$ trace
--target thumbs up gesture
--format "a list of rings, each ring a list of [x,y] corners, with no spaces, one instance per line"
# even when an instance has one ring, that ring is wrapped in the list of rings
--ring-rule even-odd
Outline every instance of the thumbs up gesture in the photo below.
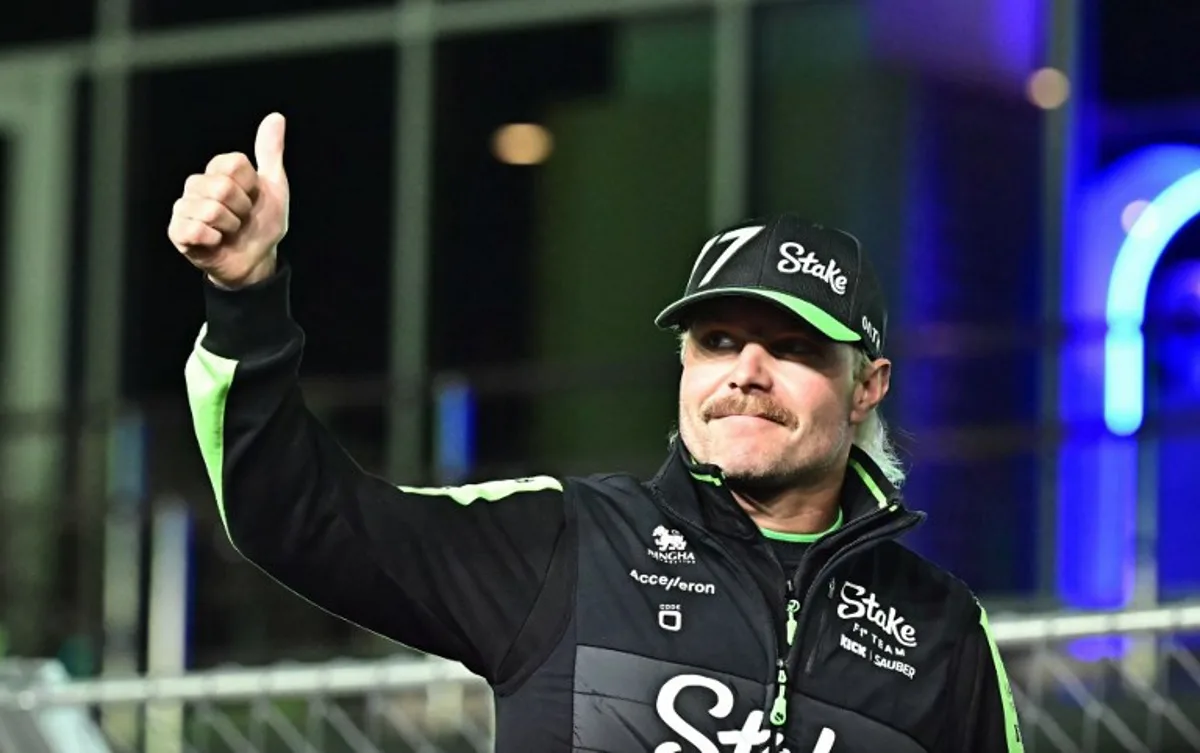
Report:
[[[271,276],[275,270],[277,246],[286,234],[288,226],[289,186],[283,163],[285,120],[281,114],[274,113],[264,118],[258,129],[255,145],[255,167],[243,153],[221,154],[210,160],[203,174],[193,174],[186,180],[182,196],[175,202],[167,234],[175,247],[195,266],[206,273],[214,284],[227,288],[247,286]]]

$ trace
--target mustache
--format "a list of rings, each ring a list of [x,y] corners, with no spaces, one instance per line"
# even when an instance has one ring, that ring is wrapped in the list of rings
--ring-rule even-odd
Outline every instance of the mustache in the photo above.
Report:
[[[796,424],[795,416],[768,397],[734,394],[715,399],[702,409],[701,415],[705,422],[730,416],[750,416],[763,418],[789,428],[794,428]]]

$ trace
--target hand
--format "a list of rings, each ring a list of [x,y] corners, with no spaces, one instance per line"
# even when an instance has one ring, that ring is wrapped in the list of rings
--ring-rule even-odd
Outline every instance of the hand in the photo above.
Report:
[[[283,163],[285,120],[281,114],[274,113],[264,118],[258,129],[255,145],[256,168],[243,153],[219,154],[209,162],[204,173],[191,175],[185,183],[183,194],[175,203],[167,235],[176,249],[220,287],[239,288],[272,276],[276,265],[276,248],[287,232],[290,191]]]

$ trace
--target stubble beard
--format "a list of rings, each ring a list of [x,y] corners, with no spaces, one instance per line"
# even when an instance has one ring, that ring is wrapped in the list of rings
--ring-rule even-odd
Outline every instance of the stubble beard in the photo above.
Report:
[[[835,436],[813,437],[807,443],[806,451],[799,457],[783,457],[765,468],[725,472],[725,478],[731,489],[756,500],[767,501],[790,491],[820,487],[828,481],[829,476],[842,470],[842,459],[852,435],[849,423],[838,428],[829,430]]]

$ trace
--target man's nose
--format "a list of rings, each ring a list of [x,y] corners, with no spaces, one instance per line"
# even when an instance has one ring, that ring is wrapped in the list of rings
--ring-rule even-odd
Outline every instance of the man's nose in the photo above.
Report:
[[[742,390],[769,390],[772,384],[770,365],[772,358],[770,352],[757,343],[747,343],[741,350],[730,376],[730,388]]]

